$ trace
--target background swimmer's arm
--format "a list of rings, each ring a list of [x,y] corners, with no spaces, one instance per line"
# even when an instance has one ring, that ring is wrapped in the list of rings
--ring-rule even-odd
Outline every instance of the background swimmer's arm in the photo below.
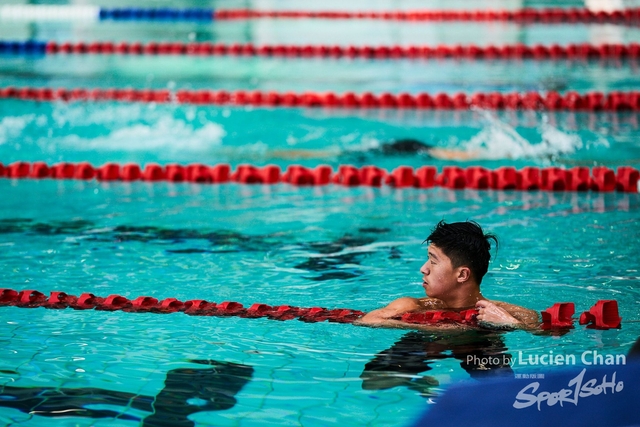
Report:
[[[476,159],[479,155],[475,152],[471,152],[458,150],[454,150],[441,148],[429,148],[428,152],[430,156],[438,159],[447,160],[467,160]]]
[[[322,150],[293,149],[289,150],[273,150],[268,152],[267,156],[271,158],[282,159],[317,159],[330,158],[338,156],[341,152],[341,151],[337,149],[332,150],[328,149]]]

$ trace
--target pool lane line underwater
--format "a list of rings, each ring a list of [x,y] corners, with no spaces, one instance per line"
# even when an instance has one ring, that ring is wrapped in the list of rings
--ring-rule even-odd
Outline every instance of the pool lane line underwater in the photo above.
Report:
[[[561,94],[555,91],[521,93],[517,92],[505,93],[494,92],[466,94],[461,92],[451,95],[444,93],[429,94],[424,92],[413,95],[405,92],[396,95],[388,92],[377,95],[370,92],[361,93],[347,92],[340,94],[332,92],[304,92],[300,93],[268,91],[182,90],[172,91],[164,89],[155,90],[151,89],[75,88],[70,89],[41,87],[0,87],[0,99],[10,99],[33,100],[42,102],[65,101],[107,101],[157,103],[169,103],[205,105],[227,105],[264,107],[348,109],[382,109],[455,110],[459,111],[477,108],[492,110],[572,111],[599,112],[619,112],[640,111],[640,91],[615,91],[610,93],[590,92],[582,94],[572,91]]]
[[[640,8],[627,8],[611,11],[594,11],[584,8],[523,8],[514,10],[498,9],[476,10],[418,10],[342,11],[275,10],[230,9],[188,8],[147,8],[131,7],[109,8],[86,5],[0,5],[0,20],[12,21],[61,21],[70,20],[90,22],[109,21],[159,21],[164,23],[190,21],[206,23],[217,20],[283,19],[363,20],[451,22],[451,21],[474,22],[512,22],[522,24],[542,23],[547,24],[606,23],[611,24],[634,24],[640,21]]]
[[[313,169],[291,164],[283,174],[278,165],[258,167],[246,164],[239,165],[234,172],[228,164],[209,165],[197,164],[186,165],[172,164],[164,166],[152,163],[142,166],[132,163],[122,165],[112,162],[96,168],[87,162],[74,163],[60,163],[50,166],[43,162],[15,162],[7,166],[0,163],[0,177],[15,179],[66,179],[110,181],[187,182],[210,184],[233,182],[245,184],[263,184],[267,185],[285,183],[301,186],[318,185],[366,186],[379,187],[383,185],[398,188],[424,188],[441,187],[450,189],[511,190],[534,191],[551,191],[638,192],[639,170],[628,166],[619,166],[616,172],[606,167],[598,166],[591,169],[579,166],[569,169],[554,167],[541,168],[525,167],[520,170],[510,167],[501,167],[493,171],[479,166],[463,168],[455,166],[444,166],[440,174],[435,166],[423,166],[415,170],[409,166],[399,166],[391,172],[375,166],[365,166],[358,168],[348,165],[341,165],[335,173],[330,165],[320,165]]]
[[[127,42],[91,41],[64,42],[31,40],[27,41],[0,41],[0,54],[25,55],[64,54],[137,55],[173,55],[267,57],[306,58],[338,58],[391,59],[455,59],[478,60],[560,60],[581,61],[610,59],[615,60],[640,59],[640,43],[622,44],[605,44],[595,45],[587,43],[561,45],[555,44],[546,46],[541,44],[530,46],[521,43],[513,44],[479,46],[475,45],[395,45],[356,46],[352,45],[303,45],[269,44],[255,45],[251,43],[235,43],[231,44],[204,42]]]
[[[165,314],[182,312],[188,315],[203,316],[257,318],[266,318],[274,320],[296,320],[311,323],[328,321],[338,323],[353,323],[365,314],[363,311],[343,308],[331,309],[320,307],[305,308],[287,305],[273,306],[256,302],[246,309],[240,302],[226,301],[219,304],[202,300],[179,301],[175,298],[167,298],[161,301],[150,296],[141,296],[131,300],[116,294],[103,298],[90,293],[84,293],[78,297],[62,292],[54,291],[47,297],[37,290],[26,290],[0,289],[0,306],[13,306],[21,308],[33,308],[42,307],[50,309],[72,308],[78,310],[120,311]],[[398,317],[402,322],[419,325],[457,324],[475,327],[482,327],[477,320],[478,311],[473,309],[458,311],[430,311],[419,313],[406,313]],[[599,300],[589,310],[582,313],[579,318],[579,323],[593,329],[603,329],[621,328],[621,319],[618,313],[618,304],[616,300]],[[574,303],[557,303],[541,312],[542,322],[540,326],[541,330],[565,330],[573,328]]]

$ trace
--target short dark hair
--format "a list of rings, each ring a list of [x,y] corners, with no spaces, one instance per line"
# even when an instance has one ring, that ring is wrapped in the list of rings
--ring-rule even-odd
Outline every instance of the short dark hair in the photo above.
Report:
[[[494,240],[497,250],[498,244],[498,238],[493,234],[484,232],[479,224],[474,221],[458,222],[447,224],[443,219],[435,227],[425,241],[433,244],[451,259],[453,268],[457,268],[461,266],[468,266],[479,286],[487,271],[491,256],[490,251],[491,247],[490,240]]]

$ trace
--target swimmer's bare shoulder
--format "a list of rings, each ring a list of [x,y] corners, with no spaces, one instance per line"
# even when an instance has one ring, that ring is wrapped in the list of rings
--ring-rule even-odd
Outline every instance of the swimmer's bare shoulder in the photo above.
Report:
[[[501,301],[492,300],[488,301],[503,309],[520,322],[521,322],[524,329],[536,328],[540,325],[540,320],[538,312],[534,310],[528,309],[524,307],[509,303]]]

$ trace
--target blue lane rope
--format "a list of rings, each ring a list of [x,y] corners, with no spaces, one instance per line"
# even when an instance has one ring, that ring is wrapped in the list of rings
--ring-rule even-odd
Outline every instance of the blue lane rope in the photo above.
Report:
[[[0,5],[0,21],[11,20],[57,21],[76,20],[87,22],[92,21],[110,20],[121,21],[190,21],[211,22],[214,18],[214,9],[204,8],[146,8],[132,7],[110,8],[88,5],[41,5],[20,4],[16,5]]]
[[[101,8],[99,14],[99,19],[104,20],[125,21],[132,20],[185,21],[213,21],[214,9],[196,8],[177,9],[173,8],[138,8],[132,7],[130,8]]]
[[[0,41],[0,54],[34,54],[38,55],[42,54],[46,54],[46,49],[47,43],[40,41],[31,40],[29,41]]]

